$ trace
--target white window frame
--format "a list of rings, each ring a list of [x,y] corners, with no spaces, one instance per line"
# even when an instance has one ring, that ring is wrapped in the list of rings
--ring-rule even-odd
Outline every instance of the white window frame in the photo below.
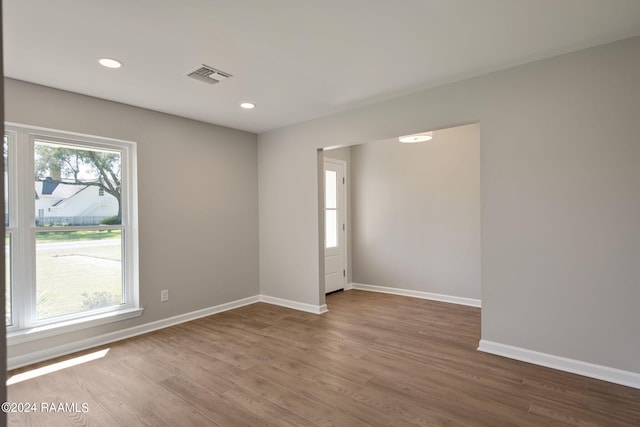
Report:
[[[12,232],[12,257],[11,261],[12,301],[11,305],[12,325],[7,326],[7,344],[11,345],[140,316],[143,310],[139,305],[138,236],[136,146],[134,142],[11,123],[5,123],[5,134],[9,136],[9,205],[10,223],[6,230]],[[34,145],[36,140],[72,145],[81,148],[116,150],[121,152],[121,183],[122,225],[101,226],[101,229],[122,230],[122,256],[124,304],[86,312],[39,320],[36,315],[35,240],[36,230],[45,231],[35,226],[36,222],[33,182],[34,166]],[[86,230],[83,226],[47,227],[46,232]]]
[[[13,130],[5,128],[5,132],[8,142],[8,166],[7,174],[8,182],[4,184],[8,189],[8,213],[9,221],[5,226],[5,235],[10,233],[11,255],[10,266],[8,266],[10,278],[10,283],[5,283],[6,287],[15,283],[15,258],[17,230],[17,192],[12,190],[12,186],[16,186],[17,180],[17,159],[16,146],[17,132]],[[11,307],[12,325],[7,326],[7,330],[15,327],[16,321],[14,303],[16,291],[12,285],[11,294]]]

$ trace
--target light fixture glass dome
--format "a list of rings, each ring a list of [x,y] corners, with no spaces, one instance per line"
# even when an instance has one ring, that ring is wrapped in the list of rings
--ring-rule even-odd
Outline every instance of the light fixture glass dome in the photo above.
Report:
[[[118,68],[122,67],[123,63],[122,62],[112,58],[101,58],[97,61],[103,66],[109,68]]]
[[[402,136],[398,138],[400,142],[405,143],[414,143],[423,142],[431,140],[433,136],[432,132],[427,132],[423,133],[403,136]]]

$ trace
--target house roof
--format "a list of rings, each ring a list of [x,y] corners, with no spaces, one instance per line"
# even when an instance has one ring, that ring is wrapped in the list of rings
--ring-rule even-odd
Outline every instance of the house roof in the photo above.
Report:
[[[47,195],[48,191],[42,191],[47,189],[47,182],[35,181],[35,196],[36,200],[45,198],[59,200],[52,206],[55,206],[69,199],[87,188],[87,185],[80,185],[61,183],[57,183],[52,192]]]

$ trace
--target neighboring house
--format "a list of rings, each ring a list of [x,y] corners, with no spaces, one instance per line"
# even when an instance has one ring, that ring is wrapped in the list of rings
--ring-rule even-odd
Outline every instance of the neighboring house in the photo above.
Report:
[[[90,185],[77,185],[58,182],[49,177],[42,181],[35,181],[35,213],[37,221],[44,221],[59,218],[92,218],[94,223],[99,223],[101,218],[118,215],[118,202],[116,198],[99,187]]]

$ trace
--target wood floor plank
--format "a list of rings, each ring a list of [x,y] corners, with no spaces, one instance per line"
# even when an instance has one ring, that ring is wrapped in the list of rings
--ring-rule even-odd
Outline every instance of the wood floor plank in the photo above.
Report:
[[[311,401],[321,403],[353,419],[359,423],[363,422],[372,425],[380,426],[385,425],[392,420],[393,416],[386,414],[376,407],[371,407],[361,403],[347,394],[353,392],[352,386],[359,387],[354,383],[350,384],[343,382],[343,392],[336,391],[336,386],[329,387],[325,384],[315,381],[323,379],[319,377],[289,376],[286,371],[274,366],[257,366],[250,369],[271,381],[291,389],[292,392],[303,396]]]
[[[287,408],[312,424],[320,426],[333,426],[368,427],[370,424],[358,419],[343,412],[320,402],[312,400],[297,393],[287,392],[273,399],[279,405]]]
[[[229,407],[238,407],[260,419],[263,424],[283,426],[294,426],[309,425],[308,421],[285,408],[276,404],[268,399],[263,398],[249,390],[240,387],[236,387],[225,392],[220,396],[229,402]]]
[[[111,417],[115,419],[120,426],[147,426],[170,427],[171,425],[157,414],[153,410],[149,405],[144,404],[144,402],[131,400],[121,392],[112,392],[102,395],[96,398],[97,401],[105,411],[109,413]],[[90,413],[92,420],[94,419],[94,415]],[[96,421],[102,421],[97,418]]]
[[[603,416],[613,424],[620,422],[624,423],[625,419],[633,418],[640,419],[640,409],[630,401],[618,396],[593,394],[588,392],[576,391],[566,387],[560,387],[556,384],[545,382],[536,381],[526,378],[524,384],[525,390],[527,390],[528,394],[535,403],[539,403],[539,399],[544,399],[561,403],[572,405],[581,411],[586,410],[593,414],[593,416],[602,419]],[[613,412],[609,409],[613,406],[617,406],[617,410]]]
[[[640,426],[640,390],[630,388],[476,351],[480,335],[480,309],[420,299],[352,290],[328,296],[329,313],[315,315],[263,303],[258,303],[7,373],[9,377],[100,350],[104,353],[97,359],[9,385],[8,395],[11,402],[88,402],[89,412],[9,414],[9,426],[74,426],[83,425],[128,426],[148,425],[159,426],[468,426]]]
[[[177,397],[188,403],[195,409],[204,414],[214,422],[222,426],[251,426],[260,425],[263,421],[238,406],[230,410],[229,403],[223,399],[220,394],[211,390],[213,387],[209,384],[205,387],[198,383],[176,376],[160,383],[161,386]],[[226,387],[224,391],[229,390]]]

